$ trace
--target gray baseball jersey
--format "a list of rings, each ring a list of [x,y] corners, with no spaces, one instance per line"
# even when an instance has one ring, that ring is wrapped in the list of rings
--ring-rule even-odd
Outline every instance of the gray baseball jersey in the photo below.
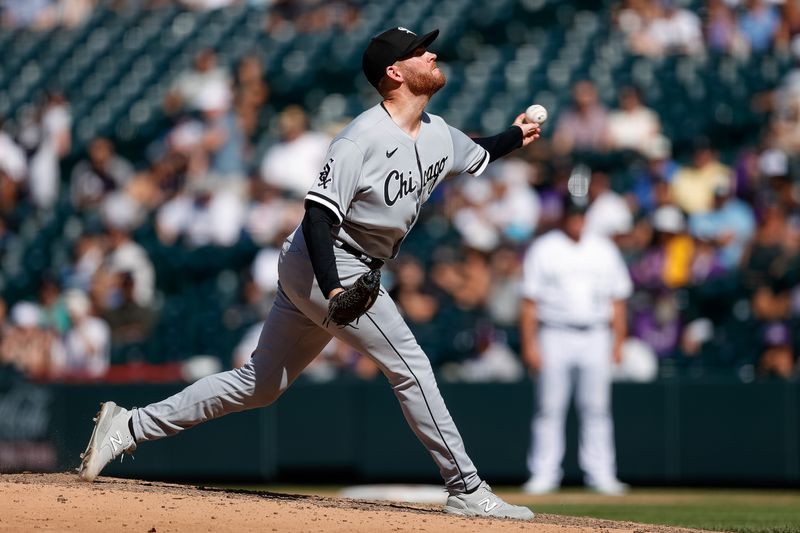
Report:
[[[172,397],[133,411],[132,423],[139,442],[167,437],[196,424],[234,412],[264,406],[277,400],[334,335],[373,359],[392,385],[407,422],[434,459],[449,491],[455,493],[478,487],[480,479],[438,389],[431,364],[389,296],[383,290],[371,310],[359,319],[357,327],[341,328],[326,321],[328,303],[317,284],[302,230],[298,228],[285,242],[279,260],[279,291],[252,357],[244,367],[203,378]],[[403,132],[380,105],[358,116],[331,144],[326,163],[306,199],[328,207],[342,222],[336,237],[380,260],[393,257],[417,218],[421,205],[445,176],[465,172],[480,174],[489,162],[488,153],[462,133],[448,126],[440,117],[424,114],[420,132],[416,141]],[[333,250],[342,285],[349,286],[369,268],[338,246]]]
[[[350,123],[331,143],[324,166],[306,197],[306,201],[313,201],[325,206],[336,214],[341,225],[335,238],[358,248],[373,257],[385,260],[396,256],[403,240],[418,218],[421,206],[445,177],[466,172],[477,175],[483,172],[489,161],[488,153],[463,133],[447,125],[441,117],[423,112],[421,125],[417,140],[413,139],[396,124],[383,106],[379,104],[364,112]]]

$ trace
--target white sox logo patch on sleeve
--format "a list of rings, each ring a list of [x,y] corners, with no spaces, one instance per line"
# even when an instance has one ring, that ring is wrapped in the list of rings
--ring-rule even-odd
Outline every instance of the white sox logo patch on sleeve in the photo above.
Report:
[[[327,162],[319,175],[318,181],[318,185],[322,187],[323,189],[327,189],[328,184],[333,180],[329,176],[331,168],[331,165],[334,161],[334,159],[330,159],[328,163]]]

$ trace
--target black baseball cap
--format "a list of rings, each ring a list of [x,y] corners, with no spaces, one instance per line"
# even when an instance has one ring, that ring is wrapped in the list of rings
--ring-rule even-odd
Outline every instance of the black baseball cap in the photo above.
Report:
[[[371,39],[362,57],[362,69],[369,82],[376,88],[385,74],[385,69],[401,58],[410,54],[420,46],[427,47],[436,39],[439,33],[438,28],[422,36],[402,27],[396,27],[385,31]]]

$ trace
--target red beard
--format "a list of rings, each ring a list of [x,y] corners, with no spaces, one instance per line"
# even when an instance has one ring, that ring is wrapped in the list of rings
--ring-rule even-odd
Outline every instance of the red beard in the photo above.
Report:
[[[405,81],[412,94],[417,95],[423,95],[432,96],[445,85],[446,79],[441,70],[436,71],[430,71],[421,73],[410,71],[405,74]]]

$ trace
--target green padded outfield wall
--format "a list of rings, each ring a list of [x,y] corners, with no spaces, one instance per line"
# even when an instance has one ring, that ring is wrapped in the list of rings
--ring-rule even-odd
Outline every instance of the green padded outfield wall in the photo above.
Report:
[[[128,458],[107,468],[108,474],[153,479],[227,480],[348,483],[396,481],[439,482],[437,470],[404,421],[391,389],[381,380],[365,382],[347,380],[324,384],[296,383],[273,407],[231,415],[166,440],[144,444],[132,461]],[[614,412],[620,477],[635,484],[722,484],[800,486],[800,384],[774,382],[746,384],[718,381],[664,381],[645,385],[617,384],[614,389]],[[92,428],[91,419],[101,401],[112,398],[122,405],[144,405],[180,390],[181,385],[141,385],[45,386],[9,381],[0,387],[0,469],[7,472],[23,470],[44,471],[74,468]],[[525,457],[528,446],[533,387],[528,381],[514,384],[443,384],[441,389],[480,473],[495,483],[518,483],[526,479]],[[565,467],[567,482],[579,482],[576,416],[570,412]]]

